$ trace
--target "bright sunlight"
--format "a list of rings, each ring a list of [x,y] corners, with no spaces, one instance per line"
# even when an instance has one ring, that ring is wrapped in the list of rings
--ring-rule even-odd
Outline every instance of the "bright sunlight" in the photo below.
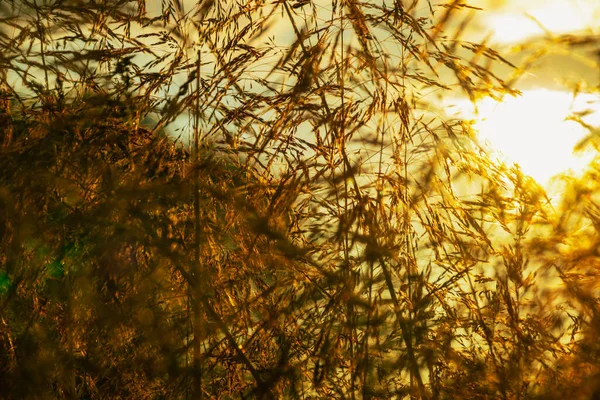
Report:
[[[481,25],[490,27],[493,32],[492,41],[499,43],[515,43],[536,36],[543,35],[545,29],[555,34],[570,33],[587,29],[598,29],[598,17],[600,10],[595,2],[590,0],[575,0],[571,1],[557,0],[528,0],[527,2],[511,1],[504,2],[495,12],[484,12]],[[488,5],[499,4],[491,0]]]
[[[566,118],[573,113],[588,110],[596,111],[597,107],[590,95],[579,95],[574,101],[572,93],[543,89],[523,91],[522,96],[514,97],[506,96],[502,102],[497,102],[488,97],[477,104],[478,113],[474,113],[473,106],[454,102],[462,111],[466,109],[465,116],[474,120],[474,127],[479,133],[480,139],[492,149],[496,151],[496,155],[505,161],[519,164],[523,172],[531,176],[542,185],[547,185],[553,176],[563,173],[579,175],[591,160],[590,152],[574,152],[574,148],[589,132],[576,122]],[[593,125],[600,125],[599,113],[592,113],[585,118],[586,122]]]

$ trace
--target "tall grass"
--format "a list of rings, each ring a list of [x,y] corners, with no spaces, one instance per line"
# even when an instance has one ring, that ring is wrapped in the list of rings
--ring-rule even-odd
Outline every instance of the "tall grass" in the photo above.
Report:
[[[491,162],[467,122],[446,117],[435,97],[460,92],[472,100],[518,93],[491,71],[497,63],[513,66],[487,45],[461,41],[460,22],[472,8],[456,0],[444,5],[349,1],[202,2],[104,0],[99,2],[23,0],[0,3],[0,362],[0,393],[6,398],[512,398],[591,398],[597,374],[597,217],[593,184],[559,215],[552,214],[541,189],[518,170]]]

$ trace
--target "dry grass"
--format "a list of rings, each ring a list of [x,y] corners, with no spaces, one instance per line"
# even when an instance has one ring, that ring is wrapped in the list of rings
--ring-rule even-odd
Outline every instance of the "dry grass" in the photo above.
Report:
[[[598,362],[597,270],[598,218],[594,183],[561,215],[552,214],[539,187],[516,170],[492,163],[477,143],[467,122],[446,119],[433,94],[462,92],[473,100],[516,92],[491,72],[495,63],[510,63],[486,45],[462,42],[455,24],[471,9],[456,0],[446,6],[358,1],[246,1],[161,2],[106,0],[100,2],[23,0],[0,2],[0,382],[0,395],[9,398],[503,398],[592,398]]]

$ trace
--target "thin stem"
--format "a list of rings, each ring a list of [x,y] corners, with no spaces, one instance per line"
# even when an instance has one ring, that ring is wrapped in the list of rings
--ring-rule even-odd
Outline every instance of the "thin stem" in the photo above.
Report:
[[[203,399],[202,368],[202,361],[201,342],[203,335],[203,320],[202,309],[200,303],[200,298],[203,292],[203,282],[202,269],[200,259],[200,240],[201,230],[199,182],[199,171],[198,167],[199,159],[199,153],[200,129],[199,125],[200,105],[200,88],[201,80],[200,76],[201,70],[201,52],[199,49],[197,53],[196,70],[196,88],[194,130],[194,186],[194,216],[195,236],[194,269],[194,306],[193,331],[194,335],[193,344],[193,387],[194,399]]]

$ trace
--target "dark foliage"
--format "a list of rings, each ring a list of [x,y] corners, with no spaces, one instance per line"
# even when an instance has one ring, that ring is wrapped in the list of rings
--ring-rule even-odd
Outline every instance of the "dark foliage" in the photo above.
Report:
[[[591,165],[584,179],[573,179],[558,213],[547,203],[542,189],[518,170],[492,161],[478,144],[468,122],[446,118],[428,93],[460,91],[472,100],[517,93],[493,73],[493,65],[511,63],[483,44],[461,42],[451,22],[470,7],[456,1],[443,5],[347,1],[197,2],[98,1],[20,1],[0,2],[0,398],[352,398],[594,398],[599,393],[598,244],[598,164]]]

